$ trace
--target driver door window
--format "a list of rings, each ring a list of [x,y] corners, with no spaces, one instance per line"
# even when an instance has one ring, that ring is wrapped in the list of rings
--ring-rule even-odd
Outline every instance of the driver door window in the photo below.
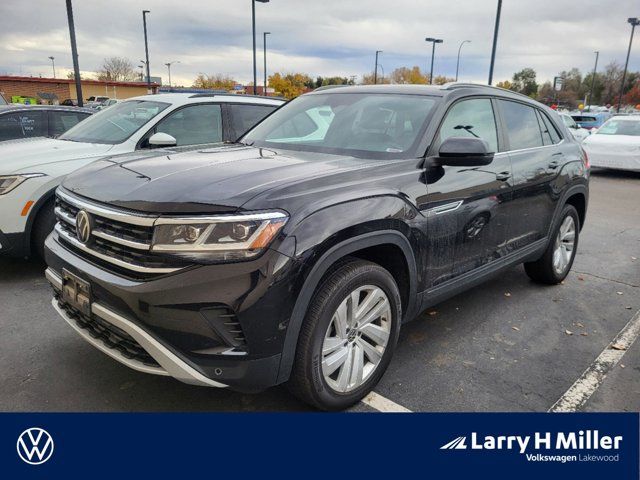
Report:
[[[152,133],[147,136],[148,138],[151,134],[161,132],[170,135],[175,138],[177,142],[177,146],[184,146],[223,142],[222,119],[221,106],[218,104],[204,104],[184,107],[170,114],[159,122]],[[146,140],[143,146],[148,146]]]
[[[449,137],[463,137],[480,138],[486,141],[489,145],[490,151],[494,152],[498,152],[497,130],[495,117],[491,101],[490,99],[472,99],[461,101],[455,104],[449,111],[440,128],[439,137],[440,144]]]

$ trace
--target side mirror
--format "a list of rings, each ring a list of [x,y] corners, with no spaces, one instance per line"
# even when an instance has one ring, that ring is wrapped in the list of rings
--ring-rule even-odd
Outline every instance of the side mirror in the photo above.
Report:
[[[493,160],[495,152],[491,152],[487,142],[479,138],[457,137],[449,137],[441,144],[438,156],[435,160],[439,165],[458,166],[481,166],[490,164]]]
[[[149,138],[148,143],[150,146],[160,147],[177,146],[177,140],[172,136],[166,133],[159,132],[154,134]]]

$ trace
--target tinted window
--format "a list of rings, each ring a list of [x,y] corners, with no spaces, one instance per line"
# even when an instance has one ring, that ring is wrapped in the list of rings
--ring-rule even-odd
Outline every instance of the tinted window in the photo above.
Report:
[[[3,115],[0,116],[0,140],[4,140],[33,137],[43,136],[47,135],[43,112],[32,110],[33,111],[16,112]]]
[[[56,136],[65,132],[75,125],[89,116],[89,113],[68,111],[51,111],[49,114],[49,136]]]
[[[539,147],[543,145],[541,130],[537,118],[536,109],[520,103],[501,100],[501,105],[504,118],[509,137],[510,149],[515,150]]]
[[[436,100],[427,96],[395,94],[327,93],[299,97],[278,110],[250,131],[242,140],[248,144],[270,148],[283,148],[295,150],[359,156],[370,158],[408,158],[412,157],[429,114]]]
[[[542,111],[537,111],[538,116],[539,120],[539,125],[542,133],[544,145],[548,145],[557,144],[561,139],[555,127],[547,116],[547,115],[541,112]]]
[[[177,146],[193,145],[222,142],[222,121],[221,108],[219,104],[205,104],[201,105],[194,105],[182,108],[169,115],[158,123],[155,132],[161,132],[169,134],[177,140]]]
[[[108,144],[117,144],[123,142],[145,125],[153,118],[170,105],[160,102],[137,100],[129,100],[115,105],[91,116],[59,137],[60,139],[81,142]]]
[[[472,99],[462,101],[455,104],[448,112],[440,128],[439,139],[440,143],[446,139],[452,137],[461,137],[480,138],[486,141],[489,145],[490,151],[494,152],[498,152],[497,137],[497,130],[494,112],[492,106],[491,100],[487,99]]]
[[[261,120],[278,107],[274,106],[254,105],[233,104],[229,104],[229,110],[231,114],[231,126],[234,133],[233,137],[238,138],[249,130]]]

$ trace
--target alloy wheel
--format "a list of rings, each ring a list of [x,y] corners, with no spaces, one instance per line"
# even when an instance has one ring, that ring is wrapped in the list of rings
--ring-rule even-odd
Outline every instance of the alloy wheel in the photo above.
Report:
[[[562,223],[559,229],[555,242],[555,248],[553,254],[553,267],[556,274],[561,275],[565,272],[571,260],[575,244],[575,239],[576,229],[575,222],[572,216],[567,216]]]

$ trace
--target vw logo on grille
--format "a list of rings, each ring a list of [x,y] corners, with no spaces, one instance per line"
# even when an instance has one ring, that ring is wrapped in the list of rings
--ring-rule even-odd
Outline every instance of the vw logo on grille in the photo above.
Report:
[[[88,213],[84,210],[80,210],[76,216],[76,234],[79,241],[86,244],[90,240],[91,234],[91,219]]]

